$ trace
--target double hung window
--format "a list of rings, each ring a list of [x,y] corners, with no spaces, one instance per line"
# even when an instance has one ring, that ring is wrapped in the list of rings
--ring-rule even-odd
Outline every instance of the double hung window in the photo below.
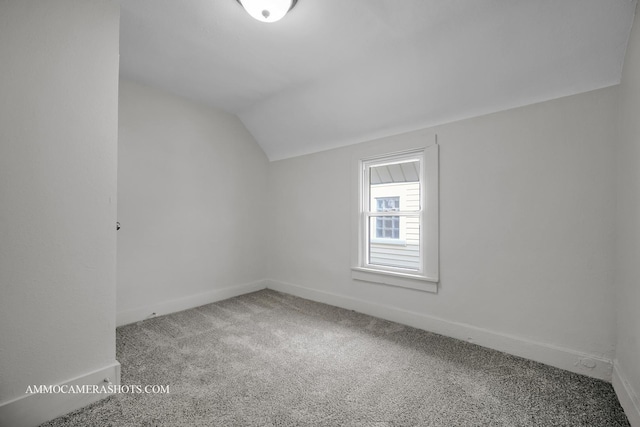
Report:
[[[438,186],[437,182],[438,172],[437,144],[426,148],[361,159],[359,165],[359,176],[358,263],[353,269],[354,279],[433,291],[437,290],[438,274]]]

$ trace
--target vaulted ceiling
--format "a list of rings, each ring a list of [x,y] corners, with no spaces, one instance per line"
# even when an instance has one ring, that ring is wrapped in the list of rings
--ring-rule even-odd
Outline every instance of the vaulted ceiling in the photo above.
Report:
[[[121,0],[121,75],[236,114],[243,122],[272,161],[318,151],[613,85],[620,81],[624,56],[637,0],[301,0],[280,22],[268,24],[253,20],[235,0]]]

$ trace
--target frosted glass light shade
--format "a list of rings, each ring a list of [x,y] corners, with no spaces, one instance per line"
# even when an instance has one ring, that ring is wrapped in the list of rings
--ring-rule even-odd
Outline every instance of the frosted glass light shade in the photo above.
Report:
[[[292,0],[237,0],[250,15],[257,20],[269,23],[275,22],[283,18],[290,9],[292,8],[296,1]]]

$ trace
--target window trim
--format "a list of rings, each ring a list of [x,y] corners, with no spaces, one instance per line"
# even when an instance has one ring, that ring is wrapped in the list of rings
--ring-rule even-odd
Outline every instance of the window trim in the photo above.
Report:
[[[357,185],[357,218],[354,223],[357,228],[357,241],[354,247],[354,261],[352,265],[352,279],[431,292],[437,292],[439,280],[439,197],[438,193],[439,161],[439,147],[437,142],[432,145],[401,151],[359,157],[357,161],[358,174]],[[421,256],[421,266],[419,271],[375,265],[367,263],[368,247],[370,236],[365,235],[369,232],[366,224],[370,214],[365,214],[365,205],[369,199],[369,181],[365,175],[368,166],[378,166],[387,162],[392,163],[417,156],[421,157],[420,181],[421,185],[421,205],[418,213],[421,218],[420,236]]]

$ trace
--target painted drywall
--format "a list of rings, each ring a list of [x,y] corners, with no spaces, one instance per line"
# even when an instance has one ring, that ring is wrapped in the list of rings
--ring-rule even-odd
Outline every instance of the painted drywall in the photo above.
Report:
[[[222,295],[221,290],[249,285],[249,289],[261,288],[266,269],[264,208],[266,201],[268,159],[237,117],[128,80],[120,80],[118,192],[118,220],[122,227],[118,234],[118,276],[117,299],[118,323],[123,324],[149,316],[205,304]]]
[[[613,267],[615,183],[614,166],[616,88],[608,88],[357,145],[270,163],[270,244],[268,272],[272,287],[332,303],[370,311],[377,315],[395,312],[399,320],[406,314],[421,316],[444,333],[456,330],[472,341],[480,342],[474,331],[505,341],[502,350],[514,343],[521,349],[513,352],[536,359],[536,351],[556,352],[575,371],[610,379],[615,339]],[[436,133],[440,147],[440,255],[441,283],[437,294],[351,280],[353,225],[352,219],[357,196],[354,170],[358,153],[370,146],[389,152],[432,143]]]
[[[617,183],[616,252],[617,331],[616,371],[617,379],[623,387],[615,387],[628,415],[634,426],[640,426],[640,265],[638,261],[640,257],[640,79],[640,24],[636,21],[630,37],[620,90],[620,103],[619,107],[620,127],[617,164],[618,179]]]
[[[0,3],[0,156],[0,405],[24,396],[28,385],[56,385],[115,364],[116,216],[119,3],[115,1],[58,0],[54,1],[4,1]]]

